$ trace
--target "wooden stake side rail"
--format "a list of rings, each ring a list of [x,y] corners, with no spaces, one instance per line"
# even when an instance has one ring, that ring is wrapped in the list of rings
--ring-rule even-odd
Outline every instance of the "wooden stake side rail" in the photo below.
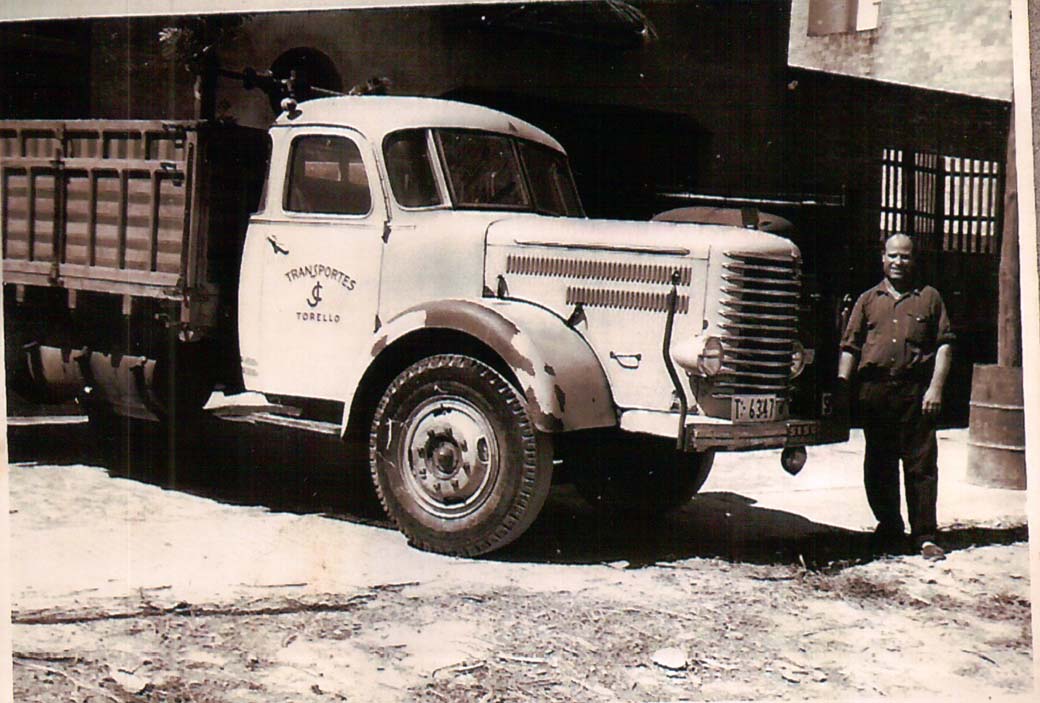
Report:
[[[194,285],[199,242],[197,218],[193,217],[199,135],[197,123],[185,122],[83,120],[79,121],[0,121],[0,229],[2,233],[5,283],[59,287],[176,300]]]

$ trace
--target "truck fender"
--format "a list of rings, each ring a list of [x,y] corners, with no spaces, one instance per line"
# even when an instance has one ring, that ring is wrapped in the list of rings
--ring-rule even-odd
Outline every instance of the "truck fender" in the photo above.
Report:
[[[495,352],[513,372],[526,399],[528,410],[535,425],[541,431],[556,432],[618,425],[617,414],[606,375],[596,355],[584,339],[557,316],[546,310],[526,303],[494,299],[485,301],[447,300],[419,305],[403,312],[382,326],[371,348],[370,364],[399,340],[416,331],[434,329],[460,332],[475,338]]]

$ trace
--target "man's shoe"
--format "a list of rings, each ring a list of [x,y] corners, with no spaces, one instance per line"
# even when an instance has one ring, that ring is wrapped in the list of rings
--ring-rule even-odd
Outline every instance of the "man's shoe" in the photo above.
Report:
[[[879,524],[875,529],[871,538],[871,545],[874,551],[884,553],[902,553],[908,546],[904,530],[901,525],[887,525]]]
[[[927,560],[932,561],[939,561],[945,559],[945,553],[943,549],[932,541],[924,541],[921,546],[921,556]]]

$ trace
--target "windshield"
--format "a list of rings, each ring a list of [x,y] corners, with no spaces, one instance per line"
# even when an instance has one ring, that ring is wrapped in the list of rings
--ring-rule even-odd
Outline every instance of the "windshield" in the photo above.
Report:
[[[546,146],[498,133],[459,129],[437,129],[433,133],[451,203],[455,208],[533,211],[551,215],[581,217],[583,212],[565,155]],[[384,142],[384,152],[393,193],[398,203],[405,207],[427,207],[440,205],[443,201],[437,190],[430,153],[426,146],[427,130],[411,129],[390,134]]]
[[[492,206],[496,209],[530,209],[531,198],[523,179],[518,157],[511,139],[503,135],[451,130],[438,130],[438,136],[453,201],[458,207],[471,207]]]
[[[566,157],[562,154],[542,145],[529,142],[519,142],[521,158],[524,163],[533,195],[536,209],[547,214],[573,216],[583,215],[579,197],[573,182]]]

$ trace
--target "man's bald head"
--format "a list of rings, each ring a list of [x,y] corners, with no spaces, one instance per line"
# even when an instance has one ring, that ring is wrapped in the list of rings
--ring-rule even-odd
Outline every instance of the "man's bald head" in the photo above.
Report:
[[[910,236],[904,233],[895,233],[888,236],[885,241],[885,247],[887,251],[889,244],[900,244],[905,243],[909,245],[912,252],[915,246],[914,241]]]
[[[886,239],[882,260],[884,275],[897,290],[906,290],[911,284],[913,272],[914,242],[907,234],[898,233],[890,236]]]

